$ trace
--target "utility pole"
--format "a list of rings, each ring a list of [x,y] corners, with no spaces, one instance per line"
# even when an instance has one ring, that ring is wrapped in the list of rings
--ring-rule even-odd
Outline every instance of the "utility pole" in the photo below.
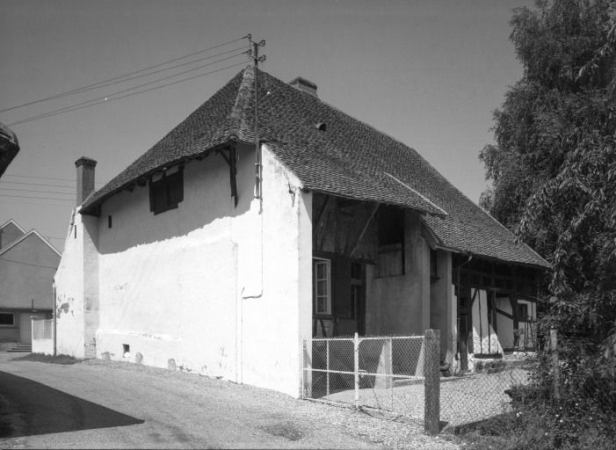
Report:
[[[254,82],[254,102],[255,106],[254,115],[254,130],[255,152],[255,198],[262,200],[262,189],[261,182],[262,168],[261,153],[258,130],[258,67],[260,62],[264,62],[266,59],[266,55],[259,56],[259,47],[264,47],[266,43],[264,39],[258,42],[252,40],[252,35],[248,35],[249,42],[252,47],[248,52],[248,56],[253,60]]]

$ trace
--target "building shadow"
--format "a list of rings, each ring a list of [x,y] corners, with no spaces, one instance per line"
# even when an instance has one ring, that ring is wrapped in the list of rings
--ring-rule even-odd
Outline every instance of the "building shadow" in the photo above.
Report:
[[[0,371],[0,438],[13,438],[36,435],[135,425],[145,421],[118,412],[102,406],[71,395],[32,380]]]

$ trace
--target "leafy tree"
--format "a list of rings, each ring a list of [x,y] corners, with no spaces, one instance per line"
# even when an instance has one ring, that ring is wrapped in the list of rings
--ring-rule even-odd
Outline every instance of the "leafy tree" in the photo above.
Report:
[[[533,246],[551,262],[553,269],[548,283],[552,307],[545,323],[556,326],[570,349],[569,359],[587,365],[591,363],[605,373],[615,372],[616,332],[616,141],[616,25],[613,0],[555,0],[536,2],[536,8],[519,8],[513,12],[511,37],[519,60],[524,66],[524,75],[507,93],[503,106],[494,113],[496,145],[487,145],[479,155],[486,168],[486,177],[493,185],[482,197],[481,204],[522,239]]]

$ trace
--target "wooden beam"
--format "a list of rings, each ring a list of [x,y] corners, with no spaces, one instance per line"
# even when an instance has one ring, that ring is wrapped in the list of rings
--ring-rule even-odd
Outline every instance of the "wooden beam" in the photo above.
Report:
[[[220,154],[227,163],[229,165],[231,165],[231,163],[229,159],[225,154],[223,150],[218,150],[217,153]]]
[[[510,314],[498,308],[495,309],[497,313],[506,317],[512,320],[514,319],[513,315]]]
[[[313,248],[314,247],[318,249],[322,249],[324,239],[324,235],[319,241],[319,230],[325,215],[325,212],[330,202],[331,196],[326,196],[322,206],[321,207],[318,215],[316,221],[313,222],[313,229],[315,233],[314,242]]]
[[[237,160],[236,149],[233,145],[221,150],[217,150],[217,153],[220,154],[229,166],[230,176],[230,181],[231,197],[235,200],[233,201],[236,208],[238,203],[237,182],[236,178],[237,174]],[[228,156],[224,153],[225,149],[229,151],[229,155]]]
[[[316,228],[318,228],[321,223],[322,218],[331,196],[325,196],[325,200],[322,205],[316,220],[314,223],[316,224]]]
[[[348,256],[352,258],[360,243],[363,237],[367,230],[369,225],[376,213],[380,205],[379,203],[376,203],[369,216],[363,228],[351,249],[351,250]]]
[[[237,180],[237,158],[236,149],[234,145],[229,148],[229,153],[230,181],[231,195],[234,200],[234,206],[237,207],[238,203]]]

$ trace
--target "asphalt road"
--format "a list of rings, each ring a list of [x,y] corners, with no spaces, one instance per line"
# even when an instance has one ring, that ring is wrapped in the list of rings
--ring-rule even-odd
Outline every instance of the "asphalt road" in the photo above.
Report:
[[[97,361],[66,366],[14,360],[12,354],[0,353],[0,447],[5,448],[382,448],[382,444],[403,448],[457,448],[450,443],[423,435],[420,427],[379,420],[354,411],[298,400],[270,391],[210,379],[196,375],[151,368],[129,364]]]

